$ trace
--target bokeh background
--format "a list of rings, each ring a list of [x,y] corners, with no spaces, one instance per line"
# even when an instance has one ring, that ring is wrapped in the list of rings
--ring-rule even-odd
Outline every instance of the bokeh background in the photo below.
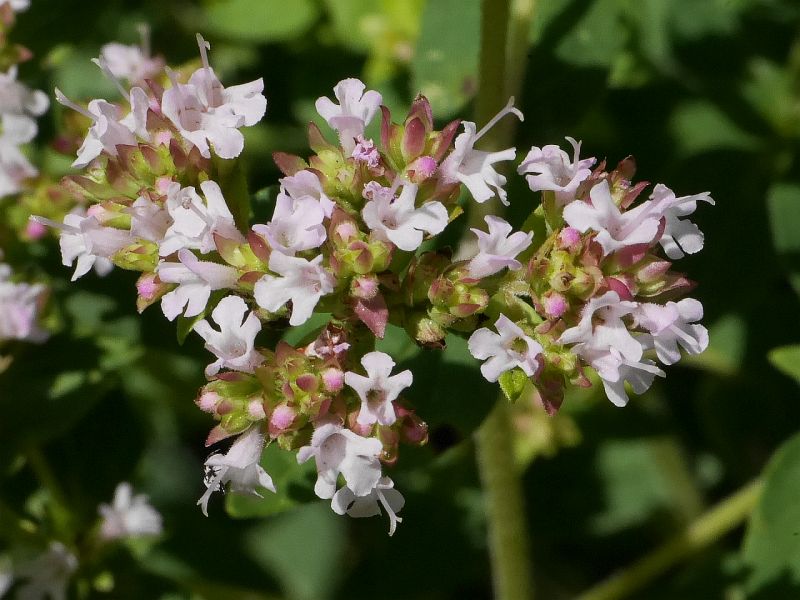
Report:
[[[800,440],[792,437],[800,427],[800,3],[794,0],[538,0],[518,105],[526,116],[515,137],[520,157],[531,145],[562,144],[565,134],[584,140],[584,154],[615,162],[634,154],[640,179],[665,183],[682,195],[711,190],[717,205],[700,207],[695,219],[706,234],[706,248],[679,265],[696,281],[712,338],[708,352],[669,370],[667,379],[620,411],[596,391],[572,394],[554,419],[524,404],[516,407],[518,465],[523,479],[534,575],[540,599],[568,599],[638,558],[766,470],[766,490],[749,523],[697,553],[634,597],[653,599],[800,598]],[[423,449],[404,449],[392,476],[408,500],[396,536],[388,538],[384,521],[340,518],[310,490],[314,476],[275,452],[264,458],[277,483],[290,493],[261,502],[214,497],[208,519],[197,509],[209,420],[193,403],[207,357],[196,335],[181,345],[157,307],[136,315],[133,274],[120,271],[70,284],[53,239],[27,246],[23,252],[54,280],[54,335],[45,346],[15,345],[13,365],[0,376],[0,501],[32,521],[65,522],[74,532],[90,526],[120,480],[132,481],[164,515],[165,534],[155,545],[123,547],[70,592],[93,599],[323,600],[338,598],[480,599],[492,597],[485,515],[472,434],[494,402],[497,390],[483,381],[462,340],[452,339],[444,353],[423,352],[392,331],[382,346],[416,375],[408,397],[431,428],[430,444]],[[398,120],[417,91],[430,98],[438,122],[471,116],[479,78],[480,4],[477,0],[103,0],[37,0],[19,19],[12,36],[36,55],[20,70],[20,79],[39,89],[61,88],[70,98],[114,97],[114,89],[89,61],[107,41],[136,43],[138,23],[150,24],[153,50],[175,65],[196,58],[198,30],[212,43],[211,61],[227,84],[263,77],[269,104],[266,120],[247,131],[246,162],[253,191],[273,185],[278,175],[270,152],[305,153],[305,124],[314,118],[313,102],[343,77],[358,76],[380,92]],[[41,122],[36,160],[46,174],[66,173],[70,160],[49,147],[64,113],[56,105]],[[536,200],[516,176],[510,185],[511,221],[520,224]],[[12,543],[0,517],[0,551]]]

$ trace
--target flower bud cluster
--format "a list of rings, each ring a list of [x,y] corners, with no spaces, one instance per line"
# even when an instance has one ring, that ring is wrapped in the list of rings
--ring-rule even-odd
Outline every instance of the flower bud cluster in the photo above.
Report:
[[[656,186],[652,199],[631,208],[643,186],[631,184],[629,169],[591,170],[593,159],[570,158],[557,147],[533,148],[520,167],[534,191],[543,191],[543,202],[521,232],[496,215],[486,216],[487,230],[473,229],[479,252],[468,260],[454,261],[449,250],[422,245],[442,233],[463,210],[457,202],[463,186],[477,203],[496,197],[507,205],[506,180],[495,164],[515,159],[515,148],[489,153],[474,146],[505,114],[523,118],[511,101],[484,128],[457,120],[436,131],[430,103],[419,95],[402,123],[394,122],[379,93],[353,78],[337,83],[333,99],[319,98],[315,107],[339,140],[332,144],[315,124],[309,125],[310,158],[278,153],[273,156],[283,175],[270,221],[249,225],[246,203],[225,174],[244,147],[240,127],[257,124],[267,109],[261,80],[225,88],[208,63],[208,44],[198,35],[202,66],[185,78],[166,68],[168,83],[122,88],[129,107],[93,99],[86,109],[58,96],[93,122],[74,164],[85,173],[67,178],[63,189],[91,204],[84,215],[70,214],[58,226],[65,265],[76,264],[76,279],[94,266],[112,264],[142,272],[137,285],[139,310],[159,301],[165,317],[188,319],[214,357],[196,403],[217,421],[207,444],[235,437],[227,452],[207,459],[206,492],[199,501],[205,513],[211,495],[226,485],[233,491],[257,495],[276,486],[260,462],[264,445],[274,443],[317,465],[316,493],[338,513],[364,517],[386,512],[393,533],[404,499],[383,471],[397,460],[399,443],[424,444],[427,426],[401,399],[414,377],[374,346],[390,323],[402,327],[420,344],[442,347],[448,334],[464,336],[485,377],[513,397],[531,380],[551,411],[559,406],[566,384],[588,385],[585,368],[597,370],[612,402],[625,403],[625,380],[639,393],[661,372],[644,353],[653,350],[665,365],[678,360],[678,343],[690,352],[701,352],[707,342],[696,300],[669,301],[690,285],[658,253],[659,244],[670,258],[697,250],[699,230],[683,218],[707,195],[678,198],[664,186]],[[293,346],[283,340],[262,348],[267,339],[281,340],[290,328],[308,324],[314,313],[329,315],[306,343]],[[370,139],[366,127],[380,113],[380,136]],[[97,61],[110,77],[118,78],[109,59]]]

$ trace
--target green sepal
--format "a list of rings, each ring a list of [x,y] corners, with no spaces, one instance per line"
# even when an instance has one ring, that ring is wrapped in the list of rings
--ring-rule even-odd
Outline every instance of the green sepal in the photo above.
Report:
[[[504,395],[509,402],[514,403],[520,398],[529,380],[527,375],[519,368],[515,368],[500,375],[498,382]]]

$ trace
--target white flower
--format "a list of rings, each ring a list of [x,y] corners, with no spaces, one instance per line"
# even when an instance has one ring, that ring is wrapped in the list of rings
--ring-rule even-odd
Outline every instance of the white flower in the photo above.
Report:
[[[617,292],[609,291],[599,297],[592,298],[584,308],[579,324],[563,332],[558,342],[564,344],[576,344],[570,349],[592,366],[601,378],[609,400],[617,406],[624,406],[629,401],[624,387],[625,380],[630,382],[636,393],[642,393],[648,389],[656,375],[664,377],[664,373],[650,360],[641,358],[649,342],[649,336],[632,336],[622,319],[636,311],[639,305],[635,302],[621,301]]]
[[[311,197],[318,201],[322,207],[326,218],[330,218],[332,214],[335,204],[323,191],[322,183],[314,172],[309,170],[301,170],[290,176],[285,177],[279,180],[282,188],[290,197],[297,201],[304,197]]]
[[[471,231],[477,236],[479,252],[468,264],[469,274],[475,278],[483,278],[494,274],[507,267],[512,270],[517,270],[523,265],[514,258],[531,244],[533,233],[516,232],[512,234],[512,226],[502,218],[488,215],[484,219],[488,226],[488,233],[472,228]]]
[[[227,296],[221,300],[212,312],[211,317],[220,328],[220,331],[214,330],[205,318],[192,327],[206,342],[205,347],[216,356],[217,360],[206,367],[205,372],[207,377],[213,376],[222,368],[251,373],[265,359],[254,347],[255,338],[261,329],[261,323],[255,313],[251,312],[244,318],[248,308],[243,299],[237,296]]]
[[[254,225],[251,229],[266,239],[272,249],[288,255],[293,255],[298,252],[319,247],[325,240],[327,236],[323,221],[325,217],[325,212],[319,201],[309,196],[304,196],[294,199],[285,193],[279,192],[274,213],[271,221],[264,225]]]
[[[334,290],[335,278],[320,265],[323,258],[321,254],[310,261],[301,258],[284,255],[279,252],[272,252],[269,261],[269,269],[282,277],[265,275],[254,285],[254,296],[258,305],[270,312],[275,312],[291,300],[292,304],[292,312],[289,323],[294,326],[299,325],[308,320],[320,298]]]
[[[198,501],[204,515],[208,516],[207,507],[209,499],[214,492],[221,491],[226,483],[230,483],[230,492],[253,495],[262,497],[256,488],[261,487],[273,492],[276,491],[272,479],[259,464],[265,440],[258,425],[254,425],[235,440],[226,454],[213,454],[206,459],[205,464],[207,474],[205,480],[207,490]]]
[[[44,114],[49,106],[49,99],[46,93],[39,90],[32,90],[17,80],[17,67],[12,65],[6,73],[0,72],[0,113],[20,116],[24,115],[37,116]],[[0,7],[4,3],[0,2]]]
[[[168,191],[166,207],[173,222],[166,232],[165,236],[159,247],[159,255],[166,256],[184,248],[196,249],[205,254],[215,249],[214,233],[219,233],[222,237],[244,243],[244,238],[236,228],[233,217],[223,197],[219,186],[216,182],[209,180],[199,184],[207,202],[201,199],[194,187],[181,188],[180,184],[176,182],[171,184]]]
[[[2,131],[0,135],[0,198],[20,192],[23,188],[23,184],[26,180],[36,176],[38,172],[21,150],[19,146],[30,141],[35,137],[37,130],[35,122],[27,116],[4,114],[0,116]]]
[[[146,80],[154,78],[161,73],[164,67],[163,58],[150,56],[149,28],[144,25],[139,28],[141,39],[141,45],[126,45],[114,42],[104,45],[101,49],[100,58],[107,66],[110,72],[115,78],[127,80],[131,85],[144,84]]]
[[[39,284],[15,283],[10,281],[11,270],[8,265],[0,264],[0,341],[14,339],[36,342],[44,341],[48,336],[46,332],[39,327],[38,321],[39,315],[47,290],[46,286]]]
[[[704,201],[714,205],[715,203],[708,192],[684,197],[676,197],[673,191],[662,184],[657,184],[651,196],[657,217],[662,215],[665,220],[665,230],[659,241],[668,257],[672,260],[682,258],[685,254],[693,254],[698,252],[703,248],[704,236],[697,225],[686,219],[679,218],[690,215],[696,210],[698,201]]]
[[[27,10],[30,6],[30,0],[2,0],[0,3],[0,8],[4,6],[9,6],[14,13],[21,12]]]
[[[376,516],[381,514],[380,506],[383,507],[390,519],[389,536],[393,535],[396,529],[397,523],[403,522],[401,518],[396,515],[403,508],[405,501],[401,493],[394,489],[394,482],[388,477],[381,477],[377,484],[367,496],[357,497],[348,487],[344,486],[335,493],[332,499],[332,509],[338,514],[342,515],[347,514],[352,517],[359,518]]]
[[[28,581],[18,587],[16,599],[21,600],[66,600],[66,593],[69,580],[78,567],[78,561],[75,555],[59,542],[50,542],[48,550],[29,562],[16,568],[16,574],[19,579],[27,579]]]
[[[474,149],[474,144],[505,115],[514,113],[522,122],[524,118],[520,111],[513,107],[513,97],[506,106],[480,130],[476,134],[476,123],[463,121],[464,132],[456,138],[453,151],[447,156],[440,166],[439,170],[445,183],[460,182],[466,186],[476,201],[482,203],[497,195],[503,204],[508,205],[507,194],[503,188],[507,179],[494,169],[493,164],[501,161],[512,160],[516,157],[515,147],[498,152],[487,152]]]
[[[401,195],[392,201],[390,194],[374,194],[373,199],[366,203],[362,211],[364,221],[376,239],[391,242],[403,251],[415,251],[423,241],[423,232],[435,235],[444,230],[448,222],[447,209],[438,201],[428,202],[415,209],[415,200],[418,187],[412,183],[404,183]]]
[[[185,317],[191,317],[201,314],[205,309],[212,291],[231,288],[236,284],[238,277],[236,270],[226,265],[199,260],[192,252],[186,249],[182,249],[178,253],[179,263],[160,261],[157,267],[156,271],[160,280],[166,283],[177,283],[178,287],[163,296],[161,302],[162,311],[170,322],[185,310]]]
[[[518,174],[527,174],[526,179],[532,192],[546,190],[555,192],[557,204],[561,206],[574,200],[578,187],[591,173],[591,168],[596,162],[596,158],[579,159],[581,143],[570,137],[565,138],[572,145],[574,154],[572,159],[556,145],[547,145],[541,148],[533,146],[518,168]]]
[[[654,241],[659,229],[659,217],[653,214],[653,204],[649,201],[631,209],[621,212],[611,196],[608,182],[604,180],[590,189],[591,204],[582,200],[575,200],[564,208],[563,216],[568,225],[583,233],[591,229],[597,232],[596,239],[603,249],[604,256],[633,245],[648,244]]]
[[[224,159],[233,159],[243,151],[244,139],[239,127],[256,125],[266,113],[267,101],[263,94],[263,78],[239,86],[224,87],[209,64],[206,51],[211,46],[198,34],[198,42],[203,66],[192,74],[187,84],[180,84],[170,71],[172,86],[164,92],[161,104],[163,114],[172,121],[184,138],[195,146],[205,158],[210,158],[209,144],[213,147],[215,154]]]
[[[657,355],[660,361],[668,365],[676,363],[680,358],[679,344],[691,355],[701,354],[707,347],[709,340],[707,329],[703,326],[695,323],[703,318],[703,308],[700,302],[691,298],[685,298],[677,302],[667,302],[665,306],[649,303],[640,304],[634,315],[637,325],[648,330],[652,336]]]
[[[162,534],[162,518],[158,511],[151,506],[146,495],[142,494],[134,494],[132,486],[127,482],[121,482],[116,486],[112,505],[102,504],[98,507],[102,518],[100,536],[107,540]]]
[[[297,455],[298,464],[315,457],[318,474],[314,492],[322,499],[331,499],[336,490],[339,473],[343,476],[348,487],[355,496],[361,497],[370,494],[377,484],[381,476],[381,468],[379,456],[382,451],[382,444],[377,438],[365,438],[348,429],[344,429],[339,421],[326,421],[317,424],[310,445],[300,448]]]
[[[479,329],[472,334],[468,341],[468,349],[473,356],[480,360],[487,360],[481,366],[481,372],[486,379],[491,382],[496,382],[502,373],[517,367],[522,369],[529,377],[534,376],[542,366],[541,357],[543,350],[540,344],[527,335],[521,328],[501,313],[495,324],[497,334],[486,328]]]
[[[392,402],[397,399],[401,391],[412,384],[413,376],[410,370],[406,370],[393,376],[389,376],[395,364],[390,356],[382,352],[375,351],[365,354],[361,362],[367,373],[366,377],[354,372],[346,372],[344,378],[345,383],[356,391],[361,401],[361,408],[356,421],[361,425],[370,425],[377,422],[383,425],[390,425],[395,422],[396,416]]]
[[[173,222],[169,212],[144,196],[140,196],[127,211],[131,216],[131,236],[158,243],[162,241]]]
[[[351,78],[340,81],[333,89],[335,96],[340,104],[336,104],[326,97],[319,97],[315,104],[317,112],[324,118],[331,128],[338,132],[342,147],[348,156],[352,153],[356,146],[355,138],[363,134],[366,126],[372,119],[382,102],[381,94],[372,90],[365,92],[365,84],[357,79]]]
[[[136,133],[148,139],[145,122],[149,101],[145,92],[140,88],[130,89],[129,96],[131,110],[129,114],[123,117],[119,106],[102,99],[91,100],[86,109],[69,100],[57,87],[55,92],[58,102],[82,114],[93,122],[72,166],[79,168],[84,167],[104,152],[113,157],[118,155],[117,146],[121,145],[132,146],[137,144]]]
[[[42,217],[30,217],[34,221],[60,230],[60,237],[59,241],[63,266],[72,266],[73,262],[77,259],[76,269],[72,278],[73,282],[84,275],[94,266],[98,273],[104,274],[110,271],[112,264],[109,258],[117,252],[134,241],[129,232],[119,229],[103,226],[95,216],[85,216],[74,212],[65,216],[62,224]]]

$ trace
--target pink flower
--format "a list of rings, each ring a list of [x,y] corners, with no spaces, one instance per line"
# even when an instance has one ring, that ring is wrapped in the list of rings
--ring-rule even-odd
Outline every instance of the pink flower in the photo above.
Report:
[[[391,425],[396,419],[393,403],[404,389],[410,386],[413,380],[413,376],[410,370],[403,371],[393,376],[389,376],[395,364],[390,356],[382,352],[373,351],[365,355],[360,361],[367,373],[366,377],[354,372],[346,372],[344,378],[347,385],[356,391],[361,401],[361,409],[357,418],[358,425],[370,425],[377,422],[383,425]]]
[[[707,329],[703,326],[695,323],[703,318],[703,308],[700,302],[691,298],[685,298],[677,302],[668,302],[663,306],[650,303],[640,304],[634,315],[637,325],[649,331],[653,338],[653,343],[660,361],[668,365],[673,364],[680,359],[679,344],[691,355],[701,354],[707,347],[709,340]]]
[[[292,312],[289,323],[294,326],[302,324],[309,319],[320,298],[334,290],[335,278],[321,266],[323,256],[319,255],[311,261],[282,254],[278,251],[270,254],[269,269],[281,276],[265,275],[255,283],[254,296],[258,304],[267,311],[274,312],[278,310],[288,302],[292,300]]]
[[[556,145],[547,145],[541,148],[533,146],[518,168],[519,174],[527,174],[526,179],[532,191],[554,191],[557,203],[562,206],[574,200],[578,187],[591,173],[591,167],[596,163],[596,158],[579,159],[581,143],[570,137],[565,138],[572,145],[574,154],[572,159]]]
[[[381,468],[379,457],[383,447],[379,439],[362,437],[348,429],[344,429],[339,421],[324,421],[317,424],[313,434],[310,445],[300,448],[297,455],[298,463],[302,463],[314,457],[316,461],[318,476],[315,486],[317,496],[324,499],[332,498],[336,490],[338,475],[342,475],[348,487],[355,496],[362,497],[370,494],[377,484],[381,476]]]
[[[338,105],[326,97],[319,97],[315,104],[317,112],[323,117],[331,128],[338,132],[342,147],[347,155],[353,154],[356,144],[356,137],[363,135],[365,128],[373,118],[382,101],[380,93],[371,90],[365,92],[366,85],[358,79],[351,78],[340,81],[334,88],[335,97],[339,101]]]
[[[391,242],[403,251],[415,251],[423,241],[423,231],[434,235],[443,231],[448,222],[447,209],[438,201],[428,202],[415,209],[417,186],[406,182],[399,197],[392,200],[389,194],[373,194],[374,199],[366,203],[362,211],[362,216],[366,225],[370,228],[375,239]]]
[[[205,372],[207,377],[213,376],[223,368],[250,373],[265,359],[254,347],[255,338],[261,330],[261,323],[255,313],[251,312],[244,318],[249,308],[239,296],[227,296],[220,301],[212,312],[211,317],[220,328],[219,332],[214,330],[207,320],[203,319],[192,327],[206,341],[205,348],[216,356],[217,360],[206,367]]]
[[[527,335],[521,328],[501,313],[495,324],[496,334],[487,328],[480,328],[472,334],[468,341],[468,349],[475,358],[486,361],[481,365],[481,372],[486,379],[491,382],[496,382],[502,373],[518,367],[522,369],[529,377],[534,376],[542,366],[541,357],[543,350],[540,344]]]
[[[518,270],[522,265],[514,258],[531,244],[533,233],[512,232],[512,226],[501,218],[488,214],[484,219],[488,226],[488,233],[474,228],[470,230],[477,236],[479,252],[468,264],[469,273],[472,277],[481,278],[492,275],[507,267],[512,270]]]
[[[608,182],[604,180],[590,190],[591,204],[582,200],[575,200],[566,206],[563,213],[564,219],[568,224],[583,233],[591,229],[597,232],[596,239],[603,249],[604,256],[633,245],[653,243],[659,229],[659,217],[653,215],[651,202],[646,202],[632,209],[621,212],[611,196]]]
[[[42,284],[15,283],[10,280],[11,270],[8,265],[0,263],[0,342],[11,339],[22,340],[32,342],[42,342],[48,337],[47,333],[39,327],[39,316],[48,289]]]
[[[298,252],[319,247],[325,241],[327,234],[323,222],[325,218],[325,210],[319,201],[310,196],[304,196],[294,199],[285,193],[280,192],[277,198],[275,210],[271,221],[264,225],[254,225],[251,229],[266,239],[272,249],[287,255],[293,255]]]
[[[480,130],[476,133],[477,128],[475,122],[463,121],[464,132],[456,138],[454,150],[447,156],[440,166],[440,172],[445,183],[460,182],[466,186],[475,200],[481,204],[497,194],[503,204],[509,205],[504,188],[507,179],[493,168],[493,164],[501,161],[514,160],[516,153],[514,147],[498,152],[487,152],[474,149],[474,144],[505,115],[514,113],[522,122],[524,118],[520,111],[513,107],[513,97],[506,106]]]
[[[686,219],[679,218],[690,215],[696,210],[698,201],[703,201],[714,205],[715,203],[708,192],[684,197],[676,197],[673,191],[662,184],[657,184],[651,196],[656,216],[665,218],[665,229],[659,241],[668,257],[673,260],[684,257],[684,253],[689,254],[697,253],[703,248],[704,236],[697,225]]]
[[[293,199],[297,201],[304,197],[311,197],[318,201],[322,207],[326,218],[330,218],[335,204],[324,192],[322,185],[317,175],[313,172],[309,170],[301,170],[292,175],[280,179],[280,183],[284,191]]]

